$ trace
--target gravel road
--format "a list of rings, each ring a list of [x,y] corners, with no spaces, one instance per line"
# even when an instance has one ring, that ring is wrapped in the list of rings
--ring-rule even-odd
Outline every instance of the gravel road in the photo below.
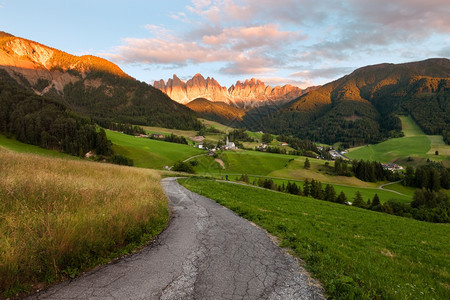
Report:
[[[172,210],[172,218],[167,229],[149,246],[140,252],[93,270],[74,280],[60,284],[33,296],[29,299],[324,299],[323,291],[318,282],[310,278],[294,259],[274,244],[264,231],[211,200],[191,192],[178,184],[174,178],[166,178],[161,182],[169,199]]]

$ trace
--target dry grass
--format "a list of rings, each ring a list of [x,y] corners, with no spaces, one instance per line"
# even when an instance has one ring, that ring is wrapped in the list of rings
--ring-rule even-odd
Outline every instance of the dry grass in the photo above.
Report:
[[[130,245],[136,245],[158,234],[165,226],[168,220],[168,206],[166,198],[159,183],[160,176],[156,171],[89,162],[47,158],[28,154],[18,154],[0,149],[0,290],[5,297],[38,283],[55,281],[68,276],[72,277],[82,270],[130,250]]]

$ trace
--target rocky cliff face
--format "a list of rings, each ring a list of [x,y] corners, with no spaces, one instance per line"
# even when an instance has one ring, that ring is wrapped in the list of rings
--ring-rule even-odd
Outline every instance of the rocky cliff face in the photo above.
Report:
[[[310,90],[303,90],[297,87],[290,85],[278,86],[274,87],[266,86],[264,82],[255,79],[247,80],[243,82],[237,81],[236,84],[228,88],[222,86],[213,78],[207,77],[206,79],[200,74],[196,74],[193,78],[187,81],[186,83],[182,81],[175,75],[165,83],[162,79],[154,82],[153,86],[161,90],[174,100],[180,103],[186,104],[194,99],[200,98],[204,98],[214,102],[224,102],[239,107],[249,108],[269,104],[274,104],[274,102],[286,102],[297,98]]]
[[[88,55],[79,57],[64,52],[41,44],[36,42],[21,38],[2,32],[0,32],[0,69],[4,69],[13,78],[18,82],[30,86],[36,94],[44,95],[50,92],[62,95],[65,86],[69,83],[74,83],[85,78],[87,73],[98,71],[103,71],[124,78],[132,78],[126,74],[117,66],[112,63],[101,58]]]

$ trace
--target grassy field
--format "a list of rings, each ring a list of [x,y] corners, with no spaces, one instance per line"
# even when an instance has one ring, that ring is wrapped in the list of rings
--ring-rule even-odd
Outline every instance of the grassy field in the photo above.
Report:
[[[140,167],[157,169],[161,169],[165,166],[172,166],[176,161],[185,159],[192,156],[204,153],[206,152],[191,146],[154,140],[145,138],[139,138],[132,136],[112,131],[106,130],[107,136],[113,143],[113,149],[116,153],[124,155],[132,159],[133,159],[135,167]]]
[[[240,215],[264,228],[280,239],[282,247],[290,248],[294,254],[304,260],[309,271],[322,282],[330,298],[337,299],[450,299],[449,277],[450,259],[449,255],[450,243],[450,224],[433,224],[313,199],[257,189],[249,187],[190,178],[181,181],[183,185],[195,192],[211,198],[228,207]]]
[[[26,144],[13,139],[8,138],[5,136],[0,134],[0,147],[2,147],[16,152],[23,153],[29,153],[41,155],[51,157],[78,159],[78,158],[61,152],[44,149],[37,146]]]
[[[226,168],[224,169],[211,157],[206,157],[198,158],[199,164],[195,169],[199,174],[209,175],[228,174],[244,174],[263,175],[267,175],[271,172],[285,167],[290,162],[288,161],[297,157],[295,156],[283,155],[279,154],[275,154],[253,151],[242,150],[240,151],[224,151],[219,157],[224,163]]]
[[[424,134],[423,132],[412,119],[411,117],[401,116],[402,126],[405,136],[401,138],[396,138],[374,145],[363,146],[351,149],[346,155],[348,157],[352,159],[362,159],[375,161],[379,161],[385,163],[392,162],[402,158],[413,157],[422,158],[415,162],[415,164],[423,162],[427,159],[438,161],[444,161],[448,166],[450,163],[450,146],[445,144],[443,141],[442,136],[429,136]],[[435,150],[438,150],[439,155],[435,155]]]
[[[9,297],[19,292],[41,287],[64,278],[71,278],[81,271],[106,262],[131,250],[155,236],[165,227],[169,219],[167,200],[159,183],[161,176],[155,171],[90,162],[51,158],[28,154],[20,154],[0,149],[0,250],[0,296]]]
[[[375,194],[379,196],[381,204],[390,200],[395,200],[401,202],[408,203],[412,201],[412,196],[414,192],[414,188],[411,194],[408,190],[408,193],[404,195],[400,195],[391,191],[382,189],[375,188],[355,187],[347,186],[336,184],[329,184],[332,185],[336,192],[336,197],[340,192],[344,192],[346,196],[348,201],[352,202],[355,197],[356,192],[359,191],[364,201],[367,202],[368,199],[372,200]],[[269,178],[273,180],[275,184],[280,185],[284,185],[286,186],[288,182],[294,182],[303,189],[304,185],[304,181],[292,180],[275,178],[267,177],[262,178]],[[249,176],[250,183],[257,182],[260,177],[255,177]],[[239,181],[240,176],[231,176],[229,179],[233,181]],[[322,189],[325,189],[326,183],[322,183]]]
[[[234,128],[224,125],[220,123],[204,119],[200,118],[198,120],[202,122],[205,125],[213,127],[223,132],[227,133],[233,130]]]
[[[347,185],[359,187],[376,188],[379,184],[362,181],[354,177],[338,176],[332,175],[332,170],[334,166],[334,162],[328,162],[330,166],[326,166],[327,161],[312,158],[308,158],[311,165],[310,169],[304,169],[304,162],[306,157],[293,156],[254,151],[227,151],[218,156],[224,162],[225,170],[211,157],[200,157],[196,159],[200,164],[194,169],[200,174],[217,177],[227,174],[241,175],[243,174],[265,176],[276,178],[285,178],[294,180],[315,179],[325,183],[331,183]]]

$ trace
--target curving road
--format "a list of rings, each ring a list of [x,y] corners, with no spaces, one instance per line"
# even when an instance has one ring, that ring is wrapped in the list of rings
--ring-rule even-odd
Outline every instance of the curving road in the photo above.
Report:
[[[92,271],[74,280],[60,284],[29,298],[32,299],[324,299],[323,291],[319,284],[308,276],[293,258],[276,246],[262,230],[211,200],[191,192],[177,183],[175,178],[166,178],[162,182],[166,194],[170,201],[173,216],[168,228],[149,246],[140,252]]]

